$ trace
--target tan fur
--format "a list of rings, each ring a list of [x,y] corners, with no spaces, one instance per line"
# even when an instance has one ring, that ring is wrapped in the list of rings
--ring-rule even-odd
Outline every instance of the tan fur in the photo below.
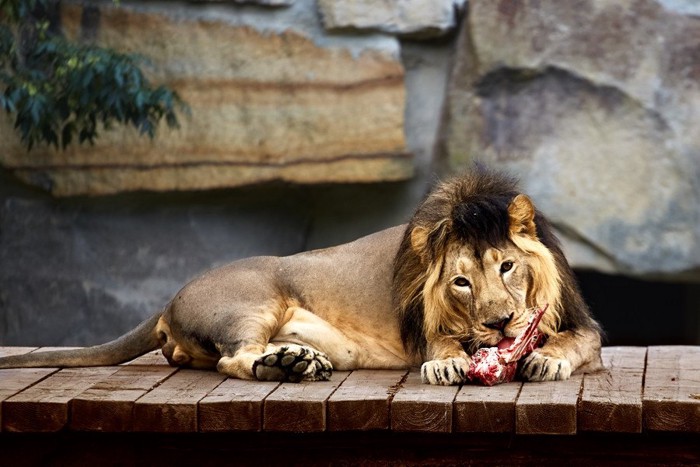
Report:
[[[537,211],[528,196],[511,192],[513,186],[509,180],[482,174],[442,184],[427,198],[410,223],[396,263],[394,288],[397,306],[402,314],[402,335],[407,346],[424,355],[422,374],[424,381],[435,384],[457,384],[464,381],[464,372],[469,360],[468,356],[482,346],[494,346],[505,337],[515,337],[524,329],[533,308],[549,305],[538,329],[548,338],[543,348],[530,356],[523,366],[523,377],[532,380],[565,379],[576,369],[600,369],[600,331],[581,298],[569,267],[557,245],[548,238],[549,248],[538,236]],[[489,216],[493,217],[494,232],[490,241],[486,232],[460,234],[458,222],[477,225]],[[501,234],[497,229],[499,222],[507,224]],[[502,329],[494,328],[499,323],[506,323]],[[464,235],[474,236],[465,243]],[[543,230],[549,228],[541,218]],[[459,287],[460,281],[470,285]]]
[[[477,238],[470,242],[460,238],[455,229],[455,207],[469,208],[468,198],[485,190],[487,198],[499,183],[468,176],[438,185],[407,226],[398,226],[336,247],[285,257],[260,257],[247,259],[207,272],[184,287],[159,316],[141,324],[137,329],[113,342],[83,350],[0,358],[0,368],[19,366],[80,366],[116,364],[158,347],[173,365],[200,368],[211,368],[236,378],[289,381],[328,379],[331,369],[404,368],[420,365],[424,381],[435,384],[462,384],[472,352],[482,345],[495,345],[504,335],[513,337],[525,327],[529,308],[550,304],[539,329],[549,336],[549,342],[528,360],[526,379],[563,379],[578,368],[594,368],[599,360],[600,337],[593,321],[581,328],[561,329],[572,322],[563,296],[572,290],[572,276],[562,268],[563,255],[545,246],[537,236],[536,213],[529,197],[511,195],[507,210],[496,214],[505,216],[507,241],[492,246]],[[509,320],[502,330],[492,329],[494,322]],[[504,273],[504,263],[513,267]]]

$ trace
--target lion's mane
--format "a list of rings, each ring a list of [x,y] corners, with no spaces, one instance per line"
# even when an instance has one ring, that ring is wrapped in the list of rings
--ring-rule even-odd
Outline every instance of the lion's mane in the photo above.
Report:
[[[536,229],[530,236],[513,231],[514,220],[508,208],[519,193],[516,179],[477,165],[469,172],[439,184],[420,205],[408,224],[394,262],[393,288],[392,292],[394,306],[399,315],[402,340],[407,350],[425,357],[428,339],[441,335],[468,339],[471,323],[446,301],[444,295],[437,292],[446,253],[452,242],[473,245],[477,254],[489,247],[498,247],[509,240],[531,257],[528,306],[542,306],[548,302],[549,307],[540,327],[547,334],[583,327],[598,327],[582,298],[573,273],[548,222],[541,213],[536,212],[534,220]],[[417,242],[411,235],[417,227],[424,232],[425,241]]]

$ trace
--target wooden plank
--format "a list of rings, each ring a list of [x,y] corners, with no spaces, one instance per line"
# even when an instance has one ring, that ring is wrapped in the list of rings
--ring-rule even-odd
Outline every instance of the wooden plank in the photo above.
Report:
[[[26,353],[31,352],[37,349],[37,347],[4,347],[0,346],[0,357],[10,356],[15,355],[20,355]]]
[[[454,431],[461,432],[511,433],[515,431],[515,405],[523,383],[517,382],[512,382],[489,387],[466,384],[457,394],[454,405]]]
[[[187,369],[183,369],[178,371],[160,385],[149,392],[135,402],[133,413],[133,431],[160,432],[168,433],[181,432],[197,432],[197,403],[224,381],[227,377],[217,372]]]
[[[159,351],[146,354],[126,364],[119,367],[117,371],[106,379],[96,384],[72,400],[71,408],[71,429],[85,431],[101,431],[116,432],[133,430],[133,410],[136,401],[177,371],[177,368],[169,367],[167,362]]]
[[[261,431],[263,427],[262,421],[263,413],[263,406],[265,398],[281,384],[279,382],[249,381],[233,379],[227,379],[199,402],[198,411],[199,415],[199,432]]]
[[[283,383],[265,399],[263,409],[263,430],[268,431],[307,432],[326,431],[327,400],[348,376],[350,372],[336,371],[330,381],[321,381],[294,383]]]
[[[436,386],[422,383],[419,370],[410,371],[405,381],[394,397],[391,404],[391,427],[393,431],[452,432],[452,405],[458,390],[459,386]]]
[[[94,367],[90,368],[70,368],[61,370],[23,391],[9,398],[3,402],[3,415],[2,424],[4,431],[25,432],[52,432],[60,430],[67,425],[69,418],[70,404],[73,398],[95,384],[105,379],[118,370],[118,367]]]
[[[157,350],[155,351],[149,352],[129,362],[125,363],[125,365],[158,365],[169,366],[168,362],[163,355],[161,350]]]
[[[40,369],[4,369],[0,370],[0,403],[4,400],[37,382],[59,369]],[[0,357],[19,355],[33,351],[37,347],[0,347]]]
[[[646,354],[646,347],[607,347],[602,349],[602,357],[606,370],[597,373],[584,375],[584,385],[578,410],[578,429],[582,431],[615,432],[639,433],[642,429],[642,391]]]
[[[50,375],[59,370],[55,368],[29,368],[25,369],[4,369],[0,370],[0,431],[2,431],[2,402],[7,399],[25,389],[35,384]],[[36,347],[0,347],[0,357],[24,354],[36,350]]]
[[[700,432],[700,347],[682,346],[657,346],[648,348],[647,365],[643,397],[643,422],[645,430],[660,431],[671,431]]]
[[[328,431],[368,430],[386,430],[390,428],[390,403],[400,384],[407,375],[407,371],[401,370],[355,370],[350,375],[328,400]]]
[[[583,380],[583,375],[573,375],[570,379],[563,381],[552,381],[532,383],[524,383],[516,404],[516,434],[575,434],[577,430],[577,404]]]

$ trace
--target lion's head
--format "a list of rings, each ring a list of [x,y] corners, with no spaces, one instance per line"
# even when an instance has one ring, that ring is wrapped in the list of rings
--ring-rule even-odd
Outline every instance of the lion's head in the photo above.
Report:
[[[580,319],[563,312],[574,299],[574,309],[580,309],[581,319],[586,319],[587,310],[578,293],[571,271],[548,225],[527,196],[518,193],[515,180],[477,167],[473,172],[439,185],[419,207],[407,227],[394,267],[394,303],[400,315],[402,339],[409,350],[425,355],[427,343],[441,337],[456,337],[470,354],[479,347],[495,345],[505,337],[514,337],[525,327],[532,307],[550,305],[538,328],[548,336],[560,330],[563,320],[567,326]]]

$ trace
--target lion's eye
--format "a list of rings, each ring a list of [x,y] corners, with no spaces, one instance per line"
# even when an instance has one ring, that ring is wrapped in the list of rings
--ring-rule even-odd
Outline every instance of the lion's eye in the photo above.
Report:
[[[500,268],[500,272],[503,273],[507,272],[511,270],[514,264],[512,261],[507,261],[502,263]]]
[[[460,277],[462,276],[455,278],[453,282],[456,286],[461,287],[466,287],[470,286],[470,282],[464,277]]]

